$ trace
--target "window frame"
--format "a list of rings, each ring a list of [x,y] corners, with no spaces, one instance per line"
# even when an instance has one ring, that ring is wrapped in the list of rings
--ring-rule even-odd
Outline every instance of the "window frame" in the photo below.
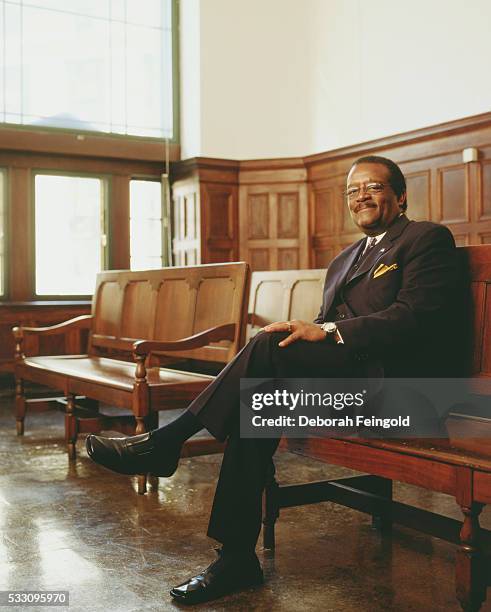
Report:
[[[128,216],[129,222],[129,268],[131,271],[131,181],[143,181],[159,183],[161,190],[161,203],[160,207],[162,223],[161,224],[161,255],[160,253],[162,267],[169,267],[172,263],[168,261],[169,257],[169,240],[168,231],[171,221],[170,216],[165,208],[165,203],[162,197],[162,176],[158,177],[149,175],[135,175],[130,176],[128,184],[129,198],[129,212]]]
[[[0,168],[0,173],[3,182],[0,189],[0,193],[1,203],[3,207],[3,259],[1,263],[0,274],[2,275],[3,283],[3,292],[0,292],[0,303],[8,299],[9,291],[9,267],[7,263],[10,257],[9,238],[10,220],[9,191],[8,187],[10,183],[9,176],[9,168],[2,165]]]
[[[105,173],[67,171],[39,168],[32,168],[30,175],[30,179],[31,195],[30,200],[31,216],[31,225],[30,230],[32,238],[32,244],[30,266],[30,279],[32,290],[32,300],[37,301],[71,301],[88,300],[92,298],[92,294],[59,294],[49,295],[36,293],[36,197],[35,188],[36,176],[40,175],[83,178],[95,178],[101,180],[102,187],[101,192],[102,201],[101,212],[101,236],[106,235],[105,246],[101,245],[102,253],[102,266],[100,272],[109,269],[109,255],[111,251],[111,230],[109,222],[111,206],[110,199],[112,190],[111,187],[112,176]]]
[[[5,294],[0,297],[0,303],[7,305],[24,305],[44,303],[61,304],[74,303],[69,296],[55,296],[50,300],[42,296],[41,300],[36,296],[33,281],[35,277],[34,265],[33,206],[33,188],[32,173],[45,172],[58,175],[107,177],[107,218],[108,240],[107,249],[108,269],[129,269],[129,182],[131,178],[147,177],[159,181],[164,171],[164,143],[128,144],[114,148],[95,138],[79,141],[73,136],[64,135],[61,140],[58,135],[39,133],[22,134],[14,130],[4,130],[0,126],[0,167],[6,170],[6,219]],[[179,146],[170,147],[170,161],[179,161]],[[15,248],[15,257],[11,254]]]
[[[30,133],[36,133],[43,132],[48,134],[73,136],[77,135],[87,138],[92,136],[96,138],[109,138],[121,141],[140,143],[161,143],[168,140],[171,145],[180,145],[180,74],[179,65],[180,61],[179,52],[179,0],[171,0],[171,28],[172,76],[172,114],[173,118],[172,127],[172,138],[169,139],[163,138],[121,134],[117,133],[49,126],[44,126],[27,125],[12,123],[0,122],[0,127],[7,129]],[[118,147],[118,142],[114,142],[116,150]]]

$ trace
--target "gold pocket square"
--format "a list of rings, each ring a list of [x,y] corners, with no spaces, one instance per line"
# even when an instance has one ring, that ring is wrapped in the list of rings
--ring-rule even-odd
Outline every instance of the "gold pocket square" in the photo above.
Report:
[[[392,270],[398,269],[398,264],[396,263],[389,266],[388,266],[384,264],[380,264],[374,272],[373,274],[373,278],[376,278]]]

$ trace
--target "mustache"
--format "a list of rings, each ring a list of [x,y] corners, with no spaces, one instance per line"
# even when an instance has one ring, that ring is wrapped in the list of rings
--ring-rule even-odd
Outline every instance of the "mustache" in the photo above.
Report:
[[[373,208],[378,206],[374,202],[370,200],[371,201],[366,201],[362,203],[361,203],[354,208],[353,207],[353,212],[357,213],[361,210],[365,208]]]

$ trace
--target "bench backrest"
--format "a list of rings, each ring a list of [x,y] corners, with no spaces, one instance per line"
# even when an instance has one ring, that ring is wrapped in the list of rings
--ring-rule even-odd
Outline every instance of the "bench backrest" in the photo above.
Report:
[[[262,271],[252,272],[249,307],[247,339],[251,338],[264,326],[273,322],[297,319],[311,322],[317,316],[322,300],[323,287],[326,273],[325,269],[308,270]]]
[[[457,248],[459,253],[467,279],[470,284],[470,300],[468,307],[470,329],[469,334],[470,339],[467,358],[470,368],[470,375],[479,378],[491,377],[491,245],[480,245]]]
[[[244,343],[249,274],[247,263],[227,263],[209,265],[167,268],[143,271],[109,271],[98,274],[92,308],[94,320],[89,341],[89,353],[93,355],[103,355],[115,352],[131,352],[133,341],[138,340],[171,341],[187,337],[221,324],[236,323],[234,341],[223,341],[190,351],[168,352],[171,358],[191,358],[200,360],[226,363],[236,354]]]

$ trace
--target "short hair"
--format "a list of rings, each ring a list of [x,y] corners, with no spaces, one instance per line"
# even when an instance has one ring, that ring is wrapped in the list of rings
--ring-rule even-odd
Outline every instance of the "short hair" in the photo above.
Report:
[[[364,156],[358,159],[352,164],[351,168],[359,164],[364,163],[383,164],[389,171],[389,183],[398,198],[399,198],[407,191],[405,178],[400,168],[396,163],[389,159],[381,156],[370,155],[368,156]],[[401,207],[401,211],[405,212],[407,208],[407,198]]]

